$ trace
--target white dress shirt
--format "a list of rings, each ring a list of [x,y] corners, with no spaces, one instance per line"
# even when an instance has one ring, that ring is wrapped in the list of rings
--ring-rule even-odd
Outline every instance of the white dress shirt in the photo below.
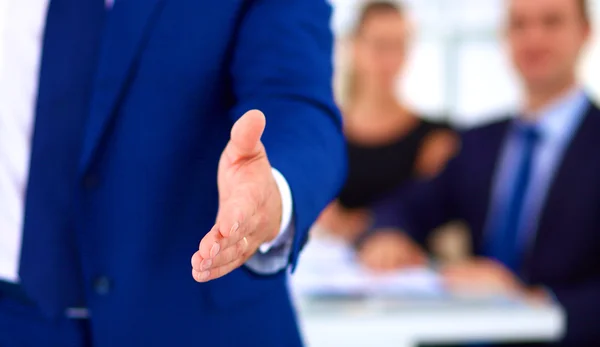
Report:
[[[28,177],[32,135],[34,124],[42,41],[47,10],[50,0],[0,0],[0,281],[19,282],[19,264],[22,236],[26,188]],[[262,274],[274,273],[286,267],[293,239],[293,228],[291,224],[293,206],[290,188],[286,180],[277,170],[273,169],[273,174],[281,193],[283,210],[279,236],[271,243],[262,245],[259,252],[247,262],[246,266]],[[115,0],[106,0],[109,9]]]

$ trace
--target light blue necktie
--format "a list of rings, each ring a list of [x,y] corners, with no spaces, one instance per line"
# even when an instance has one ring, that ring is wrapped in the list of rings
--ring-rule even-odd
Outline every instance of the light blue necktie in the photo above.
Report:
[[[535,148],[540,138],[538,130],[532,126],[519,125],[516,129],[516,136],[521,145],[520,147],[519,158],[515,161],[517,164],[514,168],[515,173],[512,181],[507,186],[509,190],[506,201],[498,201],[494,202],[496,210],[492,220],[494,224],[485,246],[485,255],[498,261],[505,265],[515,273],[519,272],[522,259],[522,250],[519,241],[520,237],[519,232],[520,227],[524,219],[524,209],[526,195],[532,179],[531,175],[532,171]]]

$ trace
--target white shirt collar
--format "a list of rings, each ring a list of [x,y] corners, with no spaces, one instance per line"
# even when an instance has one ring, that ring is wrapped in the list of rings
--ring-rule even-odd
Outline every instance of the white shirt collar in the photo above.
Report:
[[[537,112],[535,119],[538,119],[534,124],[541,133],[543,141],[560,142],[569,138],[579,125],[581,120],[585,114],[585,110],[589,104],[589,100],[584,90],[579,86],[574,88],[569,92]]]

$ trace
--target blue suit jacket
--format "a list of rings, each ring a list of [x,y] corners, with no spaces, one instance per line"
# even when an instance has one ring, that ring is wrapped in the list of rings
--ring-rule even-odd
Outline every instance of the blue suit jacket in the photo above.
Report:
[[[204,234],[213,226],[218,206],[216,176],[219,157],[227,142],[233,122],[249,109],[260,109],[266,114],[267,124],[263,139],[272,166],[280,171],[288,181],[293,195],[295,239],[290,264],[294,264],[307,237],[308,229],[323,207],[336,195],[344,176],[344,153],[340,118],[332,97],[332,35],[329,28],[330,8],[324,0],[238,0],[216,1],[180,0],[129,0],[116,2],[107,19],[79,164],[78,217],[74,227],[78,235],[87,303],[91,311],[95,346],[292,346],[301,344],[283,273],[267,277],[259,277],[242,268],[221,279],[205,284],[195,283],[191,275],[190,259]]]
[[[532,285],[543,285],[551,290],[566,310],[568,322],[565,344],[573,343],[577,346],[600,344],[600,331],[596,317],[600,309],[600,213],[600,162],[594,149],[600,147],[600,110],[592,104],[566,151],[551,187],[541,215],[536,238],[532,247],[528,248],[520,275],[524,281]],[[509,124],[508,120],[468,131],[462,137],[462,147],[459,153],[439,176],[432,180],[414,183],[382,205],[376,210],[378,227],[398,227],[405,230],[423,245],[431,230],[453,220],[464,220],[471,230],[475,254],[483,254],[483,233],[488,214],[495,169]]]

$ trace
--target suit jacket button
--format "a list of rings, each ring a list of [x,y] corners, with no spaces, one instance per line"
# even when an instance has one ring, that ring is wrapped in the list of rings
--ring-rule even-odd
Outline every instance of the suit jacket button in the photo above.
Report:
[[[104,296],[109,294],[111,289],[111,282],[109,278],[105,276],[102,276],[95,279],[93,285],[95,292],[99,295]]]
[[[90,174],[86,176],[85,176],[83,181],[83,185],[85,189],[92,189],[96,187],[97,187],[99,181],[97,176],[93,175],[94,174]]]

